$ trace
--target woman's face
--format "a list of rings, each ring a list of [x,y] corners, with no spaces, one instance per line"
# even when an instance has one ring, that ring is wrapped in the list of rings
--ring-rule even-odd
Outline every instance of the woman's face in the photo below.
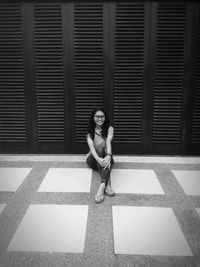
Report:
[[[97,126],[102,126],[105,120],[105,114],[101,111],[100,110],[96,112],[94,116],[94,120]]]

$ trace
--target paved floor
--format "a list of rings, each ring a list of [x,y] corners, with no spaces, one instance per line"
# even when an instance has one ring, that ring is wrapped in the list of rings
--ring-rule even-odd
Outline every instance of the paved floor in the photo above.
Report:
[[[84,156],[41,156],[33,155],[11,156],[1,155],[0,160],[0,267],[12,267],[81,266],[89,267],[104,266],[152,266],[187,267],[200,266],[200,158],[166,157],[115,157],[115,164],[111,174],[112,185],[117,194],[114,198],[106,197],[102,204],[94,204],[94,196],[100,181],[98,173],[89,169],[84,161]]]

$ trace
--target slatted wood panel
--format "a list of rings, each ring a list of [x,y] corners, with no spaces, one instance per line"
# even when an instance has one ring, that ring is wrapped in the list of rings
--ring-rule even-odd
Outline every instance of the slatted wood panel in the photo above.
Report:
[[[103,5],[94,3],[88,4],[81,3],[77,4],[75,2],[74,13],[74,70],[75,68],[74,77],[75,103],[75,134],[77,143],[85,142],[86,138],[85,129],[89,120],[89,116],[93,108],[102,107],[103,103],[103,29]]]
[[[144,50],[144,3],[128,3],[120,4],[120,3],[116,5],[115,38],[115,51],[114,84],[114,115],[115,137],[116,143],[125,143],[129,144],[134,143],[141,143],[142,135],[142,122],[143,110],[142,106],[143,98],[143,72]]]
[[[26,112],[25,107],[24,84],[23,50],[22,43],[22,32],[21,11],[20,4],[0,4],[0,142],[27,142],[26,129]]]
[[[198,15],[198,25],[194,24],[195,19],[188,17],[192,12],[193,7],[199,7],[198,3],[159,1],[155,2],[129,1],[125,3],[121,1],[111,2],[79,1],[63,3],[56,1],[13,2],[5,1],[0,7],[0,150],[4,153],[27,152],[64,153],[83,153],[86,146],[85,137],[85,130],[91,110],[98,106],[108,107],[115,126],[115,144],[117,153],[181,154],[187,144],[188,152],[199,154],[200,134],[200,67],[200,56],[199,52],[200,40],[200,23]],[[190,42],[193,48],[191,53],[195,59],[188,59]],[[182,116],[187,113],[186,109],[191,112],[187,119]],[[186,82],[187,76],[193,80]],[[188,103],[185,95],[185,91],[188,96]],[[197,30],[192,27],[197,26]]]
[[[196,30],[196,46],[195,57],[194,76],[194,89],[193,102],[192,121],[192,143],[195,144],[200,144],[200,7],[198,7],[198,20]]]
[[[182,117],[181,119],[182,108],[183,88],[184,54],[185,19],[186,13],[185,3],[174,3],[172,2],[168,3],[160,2],[158,6],[157,21],[157,39],[156,52],[155,75],[154,93],[153,114],[153,143],[162,144],[180,144],[182,139],[181,127]]]
[[[37,106],[38,128],[38,142],[64,142],[64,103],[63,68],[62,30],[61,4],[55,4],[35,4],[34,12],[35,34],[35,53],[36,75]]]

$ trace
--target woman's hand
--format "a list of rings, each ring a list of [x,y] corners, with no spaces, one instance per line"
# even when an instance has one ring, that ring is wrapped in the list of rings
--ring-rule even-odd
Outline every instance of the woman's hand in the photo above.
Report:
[[[102,168],[106,169],[108,167],[109,169],[109,163],[106,159],[105,161],[105,158],[103,158],[99,157],[98,162]]]
[[[111,164],[111,156],[110,155],[106,155],[108,156],[104,157],[103,161],[104,165],[104,168],[107,168],[107,166],[110,170]]]
[[[99,157],[98,159],[98,163],[99,163],[101,167],[105,167],[106,163],[105,163],[103,158]]]

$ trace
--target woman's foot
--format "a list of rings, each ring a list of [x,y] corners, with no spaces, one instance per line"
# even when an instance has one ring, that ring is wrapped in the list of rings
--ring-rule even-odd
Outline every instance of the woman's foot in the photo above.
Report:
[[[105,195],[104,194],[105,187],[105,183],[101,183],[99,188],[95,196],[95,203],[99,203],[98,204],[103,202],[104,200]]]
[[[108,196],[112,197],[116,195],[114,191],[112,189],[110,185],[107,185],[105,189],[105,194]]]
[[[96,194],[95,197],[95,203],[98,204],[102,203],[104,200],[104,196],[105,198],[104,194],[102,195],[100,195]]]

